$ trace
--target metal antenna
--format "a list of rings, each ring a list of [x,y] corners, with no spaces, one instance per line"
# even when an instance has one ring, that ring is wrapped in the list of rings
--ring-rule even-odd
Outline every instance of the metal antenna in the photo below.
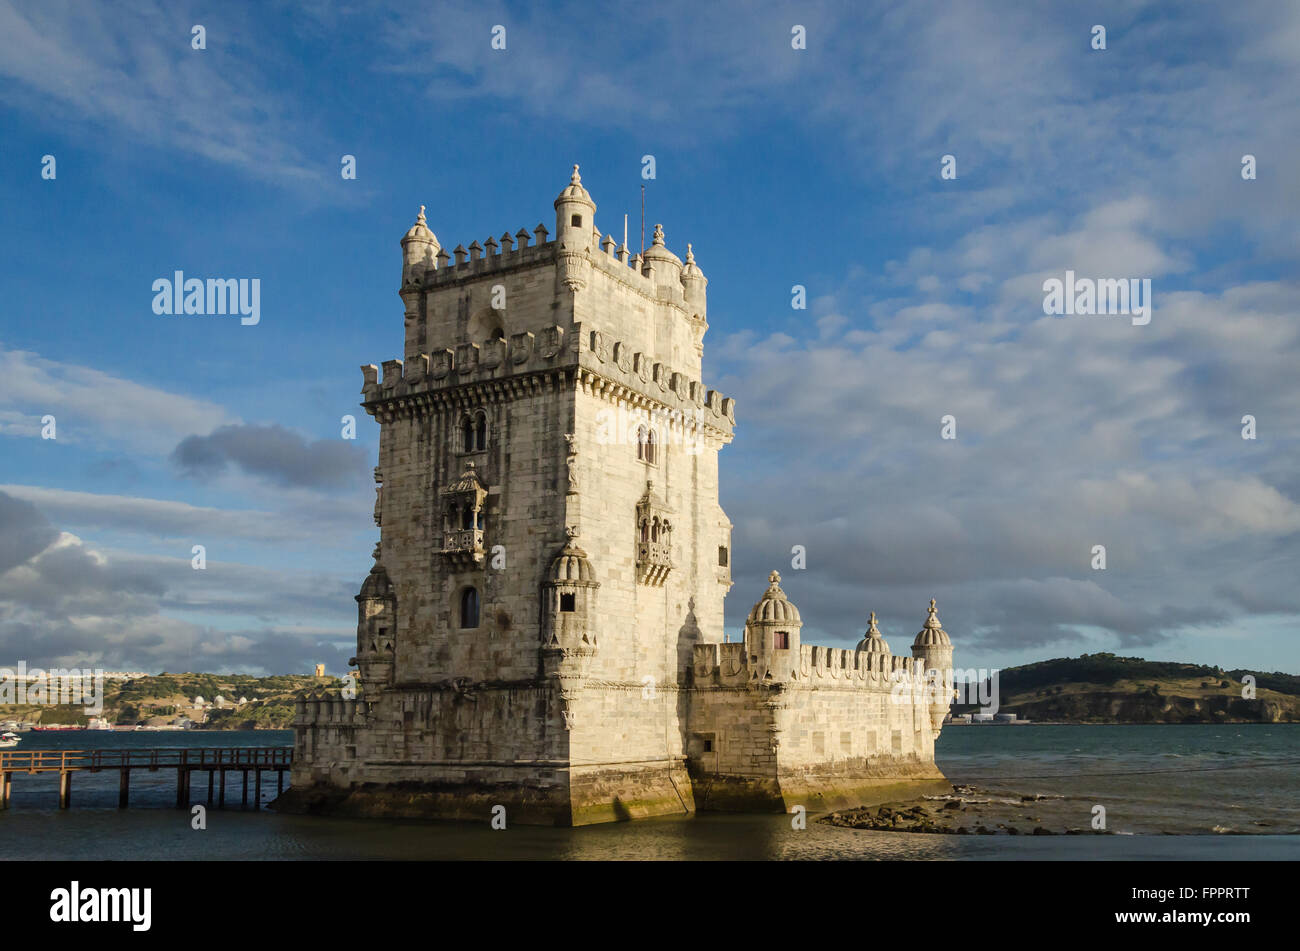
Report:
[[[641,256],[644,257],[644,242],[645,220],[645,185],[642,183],[641,190]]]

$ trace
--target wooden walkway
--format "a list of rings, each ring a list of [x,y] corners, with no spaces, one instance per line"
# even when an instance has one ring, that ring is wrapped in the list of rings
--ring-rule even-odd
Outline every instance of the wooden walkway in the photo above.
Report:
[[[176,771],[176,808],[185,808],[190,805],[192,780],[194,772],[207,773],[207,804],[225,808],[227,775],[233,771],[242,774],[241,808],[248,808],[250,772],[254,778],[254,809],[260,808],[263,772],[275,772],[277,796],[283,789],[285,772],[292,767],[292,747],[257,747],[253,748],[169,748],[79,751],[65,750],[0,751],[0,809],[9,809],[13,777],[17,774],[59,773],[59,807],[66,810],[71,804],[72,776],[79,772],[99,772],[117,770],[119,774],[119,809],[128,807],[132,771]]]

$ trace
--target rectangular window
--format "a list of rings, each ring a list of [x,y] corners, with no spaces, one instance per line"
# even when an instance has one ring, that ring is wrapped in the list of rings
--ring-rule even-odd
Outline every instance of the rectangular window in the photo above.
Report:
[[[824,754],[825,738],[825,734],[821,732],[814,732],[812,735],[813,748],[815,753],[820,754]]]
[[[789,633],[784,631],[774,632],[773,639],[773,645],[774,649],[789,649]]]
[[[729,552],[727,546],[719,546],[718,551],[718,566],[723,567],[727,567],[729,563]]]
[[[901,755],[902,751],[902,734],[901,730],[893,730],[891,737],[891,747],[893,755]]]
[[[841,733],[841,748],[843,753],[848,754],[852,752],[852,732],[845,731]]]
[[[561,612],[571,613],[576,611],[575,601],[576,597],[574,593],[562,593],[560,599],[560,608]]]

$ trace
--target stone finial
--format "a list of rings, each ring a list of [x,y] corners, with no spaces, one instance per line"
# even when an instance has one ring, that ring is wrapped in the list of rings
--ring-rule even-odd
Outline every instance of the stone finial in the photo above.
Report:
[[[656,224],[654,227],[652,246],[665,246],[663,229],[661,224]]]
[[[602,244],[602,248],[608,257],[613,257],[615,242],[613,236],[607,233]]]
[[[513,250],[514,238],[508,231],[502,235],[501,242],[503,250],[503,253]]]
[[[769,582],[774,585],[778,584],[782,580],[778,571],[773,570],[769,576]]]
[[[466,260],[467,252],[463,245],[458,245],[453,250],[453,255],[455,256],[456,264],[459,265],[463,264]]]
[[[417,223],[422,224],[427,226],[425,210],[426,212],[426,206],[422,204],[420,207],[417,217]]]
[[[519,248],[522,249],[528,246],[529,238],[529,233],[522,226],[516,234],[519,244]]]
[[[579,173],[579,165],[574,163],[570,183],[576,185],[581,184],[581,179]]]
[[[482,247],[477,240],[474,240],[469,247],[470,260],[475,261],[479,260],[482,254]]]
[[[867,633],[870,635],[880,635],[880,632],[878,628],[876,616],[873,610],[869,615],[869,625]]]
[[[540,245],[545,243],[549,233],[543,224],[539,222],[534,231],[536,238],[536,244]]]
[[[692,244],[688,242],[687,249],[686,264],[694,264],[695,262],[693,255]]]
[[[491,256],[495,256],[498,252],[498,244],[494,237],[491,236],[485,241],[484,246],[488,255]]]
[[[438,264],[438,268],[441,269],[445,267],[450,259],[450,256],[445,249],[440,249],[436,257]]]

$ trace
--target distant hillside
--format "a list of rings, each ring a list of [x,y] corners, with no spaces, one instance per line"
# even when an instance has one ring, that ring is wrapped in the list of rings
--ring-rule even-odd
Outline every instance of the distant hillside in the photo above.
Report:
[[[1217,667],[1156,661],[1100,653],[1073,658],[1059,658],[999,671],[1000,711],[1013,712],[1029,720],[1086,723],[1197,723],[1300,722],[1300,676],[1276,672],[1261,672],[1242,669],[1227,671]],[[1255,677],[1255,699],[1243,699],[1243,676]],[[970,712],[976,705],[954,705],[954,713]]]
[[[294,697],[301,692],[342,687],[342,681],[332,677],[318,678],[308,675],[283,675],[266,677],[232,674],[165,673],[126,681],[106,681],[104,685],[104,715],[110,723],[124,725],[163,725],[184,718],[195,721],[197,729],[287,729],[292,725]],[[30,706],[0,705],[0,720],[22,720],[44,724],[86,723],[87,719],[80,706]],[[200,709],[194,705],[195,697],[202,697],[208,705]],[[221,696],[225,705],[216,708],[216,698]],[[241,697],[248,702],[238,704]]]

